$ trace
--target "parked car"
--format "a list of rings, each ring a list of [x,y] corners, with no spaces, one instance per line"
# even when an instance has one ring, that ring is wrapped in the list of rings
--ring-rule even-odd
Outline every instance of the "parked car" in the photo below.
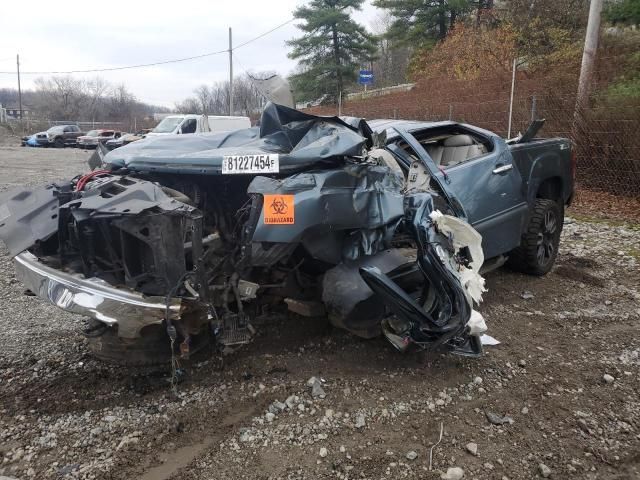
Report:
[[[178,114],[176,115],[169,115],[162,119],[158,125],[147,136],[152,136],[184,134],[204,133],[215,132],[213,133],[232,131],[251,127],[251,123],[249,117],[237,116],[212,116],[193,114]]]
[[[34,135],[26,136],[22,137],[21,142],[21,146],[26,147],[24,146],[35,147],[42,147],[45,145],[41,145],[37,140],[37,134],[32,134]]]
[[[117,139],[121,137],[122,133],[118,131],[103,129],[90,130],[86,135],[78,137],[77,142],[77,146],[84,149],[91,148],[96,148],[98,144],[104,143],[111,139]]]
[[[152,129],[142,129],[135,133],[124,133],[118,138],[114,138],[106,141],[105,144],[106,147],[109,151],[114,149],[128,144],[141,139],[145,137]]]
[[[15,259],[16,277],[33,293],[62,309],[94,319],[86,333],[97,357],[124,363],[147,363],[194,351],[211,333],[220,350],[231,350],[250,341],[257,312],[282,308],[307,316],[327,315],[331,323],[366,339],[382,334],[400,351],[413,347],[473,356],[483,352],[480,338],[487,326],[475,306],[481,301],[485,281],[479,273],[505,264],[532,275],[544,275],[552,269],[558,250],[565,208],[572,200],[576,165],[570,140],[536,138],[542,122],[534,122],[524,135],[508,141],[487,130],[461,123],[319,117],[268,103],[258,127],[218,135],[170,136],[134,143],[106,154],[100,168],[72,180],[35,188],[21,188],[0,196],[0,211],[5,212],[0,236]]]
[[[60,125],[49,128],[46,132],[39,132],[31,136],[22,137],[21,142],[21,146],[34,146],[27,143],[32,136],[35,136],[35,143],[39,146],[52,146],[58,148],[62,148],[66,146],[74,146],[77,140],[83,133],[77,125]]]

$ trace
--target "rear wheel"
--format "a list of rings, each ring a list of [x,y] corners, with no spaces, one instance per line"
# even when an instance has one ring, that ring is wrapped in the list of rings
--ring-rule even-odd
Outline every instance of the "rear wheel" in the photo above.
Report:
[[[528,274],[540,276],[549,272],[553,266],[557,256],[563,222],[563,217],[561,208],[555,201],[547,199],[537,199],[527,227],[522,237],[521,245],[510,253],[508,263],[514,269]]]

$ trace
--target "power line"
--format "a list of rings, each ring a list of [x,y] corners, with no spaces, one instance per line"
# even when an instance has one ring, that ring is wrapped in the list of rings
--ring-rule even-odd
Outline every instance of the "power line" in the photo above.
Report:
[[[116,67],[78,70],[60,71],[31,71],[21,72],[22,75],[34,75],[57,74],[68,74],[101,72],[112,71],[116,71],[129,69],[142,68],[167,64],[183,62],[215,55],[224,53],[228,53],[228,49],[220,50],[221,51],[207,53],[195,56],[150,63]],[[14,74],[17,72],[3,71],[0,74]]]
[[[242,64],[236,53],[234,60],[247,76],[254,87],[260,93],[258,94],[262,95],[268,102],[269,98],[261,88],[259,87],[254,78]]]
[[[292,18],[287,21],[258,36],[243,43],[242,43],[234,48],[234,50],[241,48],[253,42],[258,40],[271,33],[287,25],[297,19],[293,18]]]
[[[222,54],[228,54],[230,49],[215,51],[193,56],[163,61],[117,67],[84,69],[64,71],[22,71],[20,75],[40,75],[63,74],[90,73],[95,73],[111,71],[117,71],[130,69],[143,68],[168,64],[183,62],[212,56]],[[285,22],[233,48],[234,51],[260,39],[294,21],[296,19],[292,18]],[[16,74],[16,71],[0,71],[0,74]]]

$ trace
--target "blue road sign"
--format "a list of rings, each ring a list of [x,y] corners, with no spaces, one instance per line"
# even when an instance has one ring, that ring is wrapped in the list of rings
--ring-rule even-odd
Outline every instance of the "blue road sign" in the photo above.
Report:
[[[374,82],[374,76],[373,71],[369,70],[360,70],[359,73],[358,83],[364,85],[372,85]]]

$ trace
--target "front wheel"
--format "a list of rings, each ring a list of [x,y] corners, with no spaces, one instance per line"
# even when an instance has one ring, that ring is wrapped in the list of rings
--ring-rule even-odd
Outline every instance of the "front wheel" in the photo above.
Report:
[[[140,337],[133,339],[124,339],[118,336],[117,327],[110,327],[95,321],[90,321],[90,326],[84,332],[87,339],[90,352],[98,359],[106,362],[122,366],[133,367],[149,366],[169,363],[172,357],[171,344],[164,325],[151,325],[143,328]],[[209,335],[206,331],[196,335],[192,336],[190,350],[193,355],[205,349],[209,344]],[[175,354],[179,356],[179,344],[182,340],[178,339],[174,347]]]
[[[64,140],[64,139],[59,137],[54,140],[54,147],[57,148],[64,148],[65,145]]]
[[[526,229],[522,236],[521,244],[509,254],[508,264],[516,270],[533,275],[540,276],[549,272],[553,266],[557,256],[563,222],[563,216],[561,208],[555,201],[547,199],[537,199]]]

